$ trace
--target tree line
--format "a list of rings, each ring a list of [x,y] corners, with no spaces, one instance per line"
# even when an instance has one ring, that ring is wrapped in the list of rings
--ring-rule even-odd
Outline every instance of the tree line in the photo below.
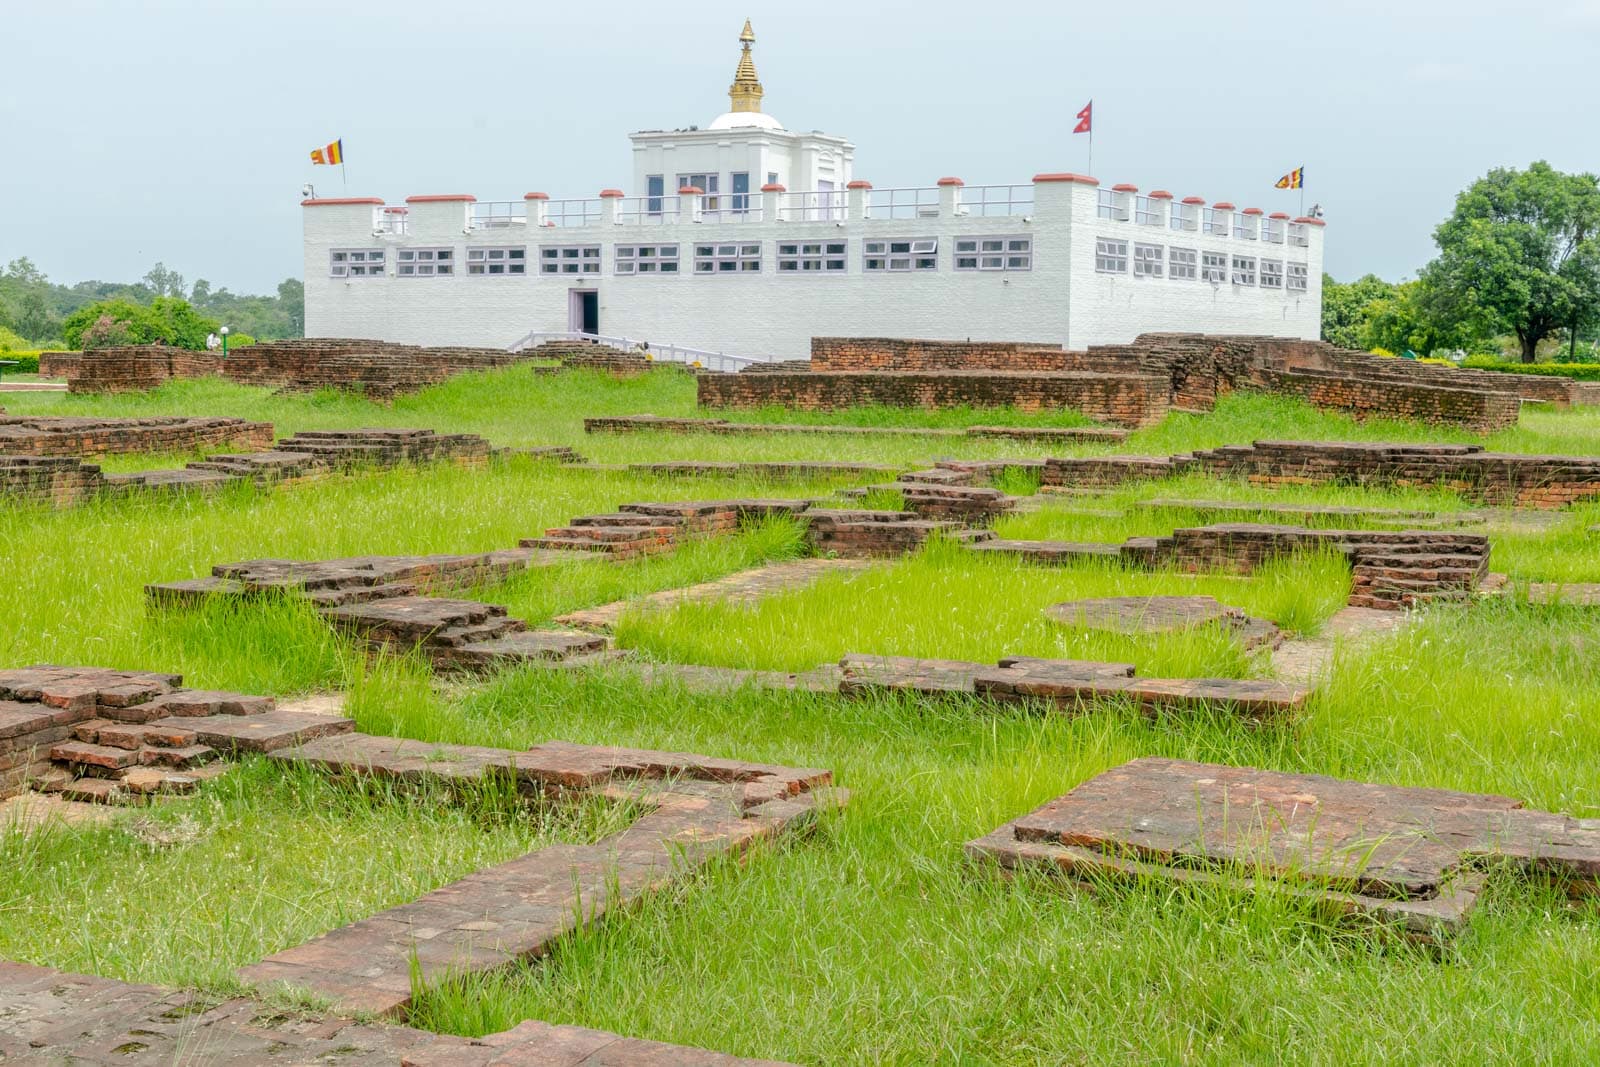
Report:
[[[1531,364],[1543,355],[1579,362],[1600,362],[1600,185],[1594,173],[1565,174],[1540,160],[1525,170],[1497,168],[1458,195],[1453,213],[1434,232],[1438,253],[1413,280],[1390,284],[1371,274],[1346,284],[1324,276],[1322,338],[1345,347],[1422,355],[1460,352],[1498,356],[1506,354]]]
[[[136,283],[85,281],[70,286],[53,283],[26,257],[12,260],[0,274],[0,348],[83,348],[86,335],[90,344],[161,342],[188,348],[203,348],[206,336],[226,325],[239,340],[302,337],[304,328],[304,292],[301,280],[290,278],[278,284],[275,296],[236,294],[201,278],[189,286],[182,275],[158,262]]]

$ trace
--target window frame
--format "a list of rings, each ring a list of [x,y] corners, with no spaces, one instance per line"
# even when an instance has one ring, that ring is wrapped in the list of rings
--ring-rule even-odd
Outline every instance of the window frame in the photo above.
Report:
[[[1201,269],[1200,276],[1202,280],[1214,285],[1224,284],[1228,281],[1231,257],[1230,253],[1206,250],[1202,250],[1200,265]]]
[[[1197,227],[1196,214],[1194,210],[1196,205],[1182,203],[1174,201],[1169,204],[1168,229],[1178,232],[1193,232]]]
[[[1258,217],[1244,212],[1236,212],[1233,221],[1233,238],[1241,240],[1256,240],[1258,235]]]
[[[453,246],[430,246],[426,247],[400,248],[396,250],[396,276],[409,278],[426,277],[455,277],[454,267],[456,262]]]
[[[1285,278],[1285,291],[1303,293],[1308,292],[1309,282],[1309,263],[1291,262],[1286,263]]]
[[[366,247],[364,248],[333,248],[329,250],[329,278],[354,278],[387,277],[387,249],[380,247],[376,248]],[[374,273],[372,269],[374,265],[379,269]],[[352,266],[360,267],[352,273]],[[356,260],[349,257],[361,257]]]
[[[863,273],[912,273],[938,270],[938,237],[862,239]],[[903,250],[896,249],[896,245],[905,245]]]
[[[1260,219],[1260,240],[1267,243],[1285,244],[1285,229],[1283,220],[1276,220],[1269,217]]]
[[[731,274],[762,273],[762,243],[758,241],[732,241],[730,242],[694,243],[693,274],[698,277]]]
[[[1200,257],[1198,249],[1175,246],[1168,246],[1167,276],[1169,280],[1198,280],[1200,276],[1199,271]]]
[[[829,240],[782,239],[775,244],[776,271],[779,275],[801,276],[831,274],[844,274],[848,272],[848,239]]]
[[[1130,264],[1134,277],[1164,278],[1165,250],[1164,245],[1142,242],[1134,242],[1131,248]]]
[[[618,244],[613,247],[613,276],[636,276],[644,274],[679,276],[680,244],[676,242],[654,242],[646,244]]]
[[[1165,221],[1164,213],[1159,206],[1167,201],[1140,194],[1134,197],[1134,220],[1136,224],[1157,227],[1164,225]]]
[[[954,238],[953,262],[955,271],[990,272],[1032,271],[1033,267],[1033,239],[1031,235],[1012,234],[1008,235],[986,235]],[[999,242],[1003,247],[997,249],[986,248],[985,243]],[[1015,259],[1026,259],[1023,264],[1014,263]],[[963,249],[963,244],[974,245],[969,249]],[[1022,244],[1024,248],[1012,248],[1016,244]],[[967,265],[963,265],[963,259],[970,261]],[[1000,260],[991,264],[990,260]]]
[[[473,277],[525,277],[527,273],[527,250],[525,245],[512,246],[499,246],[467,247],[466,274]],[[496,263],[506,269],[495,271],[491,269]],[[497,260],[493,253],[501,253]],[[474,265],[481,269],[474,270]]]
[[[1258,259],[1254,256],[1232,255],[1230,263],[1230,280],[1233,285],[1247,287],[1257,287]]]
[[[1286,278],[1283,260],[1278,259],[1260,258],[1258,262],[1258,280],[1260,288],[1283,290]]]
[[[542,276],[583,276],[600,274],[603,260],[602,246],[597,243],[580,244],[543,244],[539,246],[538,274]],[[570,260],[577,266],[577,270],[560,269]],[[567,252],[576,252],[576,256],[567,256]]]
[[[1116,238],[1097,237],[1095,248],[1095,269],[1097,273],[1110,274],[1126,274],[1129,269],[1130,258],[1129,243],[1126,239]]]
[[[1231,215],[1235,213],[1226,208],[1204,207],[1202,213],[1201,233],[1220,238],[1226,238],[1230,236],[1232,224]]]

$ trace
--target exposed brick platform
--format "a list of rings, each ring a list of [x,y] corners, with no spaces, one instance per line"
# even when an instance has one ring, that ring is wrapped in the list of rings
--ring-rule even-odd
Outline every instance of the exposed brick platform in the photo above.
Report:
[[[629,829],[595,845],[556,845],[478,872],[418,900],[342,928],[240,970],[241,978],[255,984],[284,983],[330,998],[340,1012],[396,1013],[411,1001],[411,960],[416,959],[425,981],[486,970],[545,954],[555,941],[720,856],[740,853],[756,842],[798,828],[814,816],[819,804],[835,802],[828,771],[780,767],[675,753],[548,743],[523,751],[436,744],[353,734],[309,743],[274,754],[272,758],[316,767],[331,774],[387,778],[409,783],[430,780],[453,786],[495,778],[513,781],[523,794],[565,801],[582,792],[638,802],[645,812]]]
[[[575,517],[566,527],[550,528],[544,536],[521,540],[524,548],[598,552],[619,560],[669,551],[687,539],[735,531],[742,521],[780,515],[797,516],[814,502],[806,499],[737,499],[727,500],[622,504],[615,513]]]
[[[190,792],[203,772],[197,770],[218,756],[239,752],[265,752],[304,740],[352,729],[351,721],[337,716],[277,713],[270,698],[182,688],[179,675],[74,667],[41,666],[0,672],[0,798],[32,786],[76,800],[117,801],[145,794]]]
[[[894,557],[914,551],[936,534],[944,534],[965,540],[993,536],[986,531],[965,530],[960,522],[919,518],[915,512],[866,509],[822,509],[810,509],[799,517],[807,524],[807,540],[819,552],[846,557]]]
[[[1338,505],[1296,504],[1278,504],[1249,501],[1227,501],[1160,497],[1142,501],[1140,507],[1193,511],[1202,515],[1223,516],[1265,514],[1289,520],[1308,521],[1327,519],[1349,520],[1356,519],[1393,524],[1448,525],[1473,525],[1485,523],[1488,518],[1482,511],[1435,511],[1415,509]]]
[[[975,695],[1001,702],[1042,701],[1067,710],[1078,710],[1096,701],[1123,700],[1147,711],[1198,711],[1221,708],[1249,721],[1269,721],[1289,718],[1302,707],[1311,692],[1306,687],[1267,680],[1235,679],[1166,679],[1134,677],[1134,665],[1088,661],[1008,657],[991,666],[963,661],[851,654],[840,660],[844,675],[839,687],[841,693],[854,694],[896,690],[931,695]]]
[[[1103,421],[1136,427],[1155,421],[1170,409],[1211,410],[1218,396],[1240,388],[1301,396],[1316,405],[1359,416],[1401,417],[1489,432],[1516,423],[1522,396],[1563,405],[1572,401],[1572,384],[1384,359],[1315,342],[1265,337],[1145,334],[1129,345],[1097,346],[1081,353],[1043,344],[933,341],[877,338],[814,338],[808,367],[706,378],[699,383],[702,406],[751,407],[774,403],[804,409],[835,409],[869,402],[912,407],[1013,405],[1027,409],[1073,407]]]
[[[1283,642],[1282,634],[1271,621],[1251,617],[1239,609],[1225,605],[1208,596],[1130,596],[1079,600],[1055,604],[1045,610],[1048,617],[1061,624],[1074,627],[1123,633],[1168,633],[1216,625],[1236,635],[1247,649],[1265,646],[1275,648]]]
[[[775,404],[803,410],[829,411],[870,404],[931,409],[954,407],[1014,407],[1022,411],[1076,410],[1094,419],[1125,427],[1140,427],[1159,420],[1168,410],[1166,381],[1153,375],[1082,372],[1047,374],[959,371],[917,373],[891,372],[768,373],[701,376],[698,380],[698,404],[710,408],[756,408]]]
[[[125,391],[143,391],[155,388],[171,378],[202,377],[221,373],[222,363],[220,356],[206,353],[159,345],[118,346],[86,351],[77,360],[66,364],[68,391],[75,393],[95,393]]]
[[[1007,868],[1034,867],[1080,879],[1158,877],[1176,881],[1257,886],[1273,884],[1339,914],[1371,917],[1421,937],[1444,937],[1461,926],[1482,891],[1484,861],[1496,861],[1530,874],[1564,876],[1575,891],[1593,892],[1600,877],[1600,822],[1523,809],[1519,802],[1505,797],[1364,783],[1330,778],[1146,757],[1110,770],[967,846],[970,856],[994,860]]]
[[[915,481],[902,479],[893,484],[871,486],[846,490],[842,496],[860,499],[872,491],[897,492],[901,495],[906,509],[922,519],[958,521],[965,524],[978,525],[986,524],[1014,510],[1016,499],[995,489],[958,484]]]
[[[733,574],[723,578],[683,588],[664,590],[635,599],[618,601],[569,613],[555,618],[556,623],[582,630],[609,631],[626,612],[637,610],[644,611],[666,609],[684,603],[715,601],[739,604],[753,604],[768,596],[802,587],[830,573],[858,571],[866,565],[862,560],[808,558],[777,563]]]
[[[282,441],[269,451],[235,454],[216,454],[181,469],[106,475],[96,466],[63,457],[17,457],[0,455],[0,493],[67,507],[101,491],[166,490],[212,491],[245,479],[262,486],[367,467],[384,468],[405,464],[444,461],[471,464],[485,463],[491,450],[484,438],[468,434],[439,434],[425,429],[363,429],[301,433]]]
[[[627,469],[632,473],[678,477],[761,478],[777,480],[801,480],[894,474],[899,468],[880,464],[815,461],[765,462],[758,461],[731,462],[675,461],[670,462],[630,464]]]
[[[1432,600],[1463,597],[1474,591],[1488,572],[1489,542],[1482,534],[1419,530],[1377,531],[1307,529],[1302,527],[1239,523],[1178,529],[1168,538],[1135,537],[1119,545],[999,540],[971,544],[971,550],[1015,555],[1045,563],[1062,563],[1082,558],[1106,557],[1149,568],[1169,566],[1188,571],[1224,571],[1248,575],[1266,561],[1306,549],[1328,548],[1343,555],[1352,563],[1354,578],[1350,606],[1396,609]]]
[[[252,450],[271,448],[273,440],[272,424],[229,418],[150,417],[124,418],[0,416],[0,454],[43,456],[91,456],[137,452],[187,452],[229,446]]]
[[[680,434],[701,433],[729,436],[789,434],[848,436],[875,435],[938,437],[993,437],[1029,441],[1064,442],[1114,442],[1126,439],[1128,430],[1103,427],[1031,427],[975,426],[964,428],[918,427],[886,427],[804,424],[742,423],[718,419],[679,418],[640,415],[619,417],[593,417],[584,419],[585,433],[667,432]],[[757,364],[740,373],[756,373]],[[761,373],[779,373],[768,368]]]
[[[388,398],[436,384],[457,374],[508,366],[534,358],[530,353],[511,353],[500,349],[403,345],[369,340],[309,338],[258,343],[231,352],[221,371],[232,381],[295,390],[313,390],[322,388],[355,389],[375,398]]]
[[[1582,456],[1553,456],[1489,452],[1477,445],[1420,445],[1348,442],[1257,441],[1247,446],[1232,446],[1165,457],[1117,456],[1047,459],[1042,484],[1053,486],[1108,487],[1136,480],[1164,478],[1200,471],[1219,477],[1237,477],[1261,486],[1339,483],[1387,487],[1446,488],[1481,503],[1549,509],[1600,496],[1600,459]]]
[[[39,355],[39,375],[44,378],[66,378],[78,364],[84,354],[80,351],[41,351]]]

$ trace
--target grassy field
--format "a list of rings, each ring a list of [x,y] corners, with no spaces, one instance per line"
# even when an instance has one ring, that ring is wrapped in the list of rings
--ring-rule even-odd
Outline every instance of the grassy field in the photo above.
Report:
[[[1279,898],[1147,884],[1089,896],[1031,877],[1008,883],[962,859],[961,845],[1122,760],[1157,754],[1513,795],[1537,808],[1600,816],[1600,611],[1502,601],[1429,610],[1400,635],[1339,655],[1332,678],[1292,728],[1247,728],[1220,716],[1141,718],[1111,704],[1075,717],[962,702],[649,688],[621,668],[580,676],[526,669],[472,681],[438,678],[418,659],[369,658],[351,650],[305,609],[288,604],[151,613],[143,605],[144,582],[198,576],[223,561],[488,549],[627,500],[826,494],[843,484],[672,480],[514,459],[479,470],[439,467],[335,478],[296,488],[175,500],[105,502],[66,511],[0,507],[0,667],[44,661],[183,671],[191,684],[281,695],[339,687],[364,731],[515,748],[553,739],[670,749],[833,769],[854,800],[811,836],[713,867],[525,969],[426,993],[414,1021],[440,1030],[481,1035],[531,1017],[806,1063],[1588,1063],[1600,1059],[1600,910],[1515,878],[1500,878],[1460,939],[1438,952],[1336,929]],[[231,967],[549,840],[591,839],[611,827],[597,811],[533,818],[490,796],[466,808],[345,788],[254,762],[193,798],[101,827],[0,834],[0,956],[132,979],[232,990]],[[1342,562],[1309,555],[1243,579],[1131,573],[1096,561],[1057,569],[979,558],[940,543],[917,556],[788,591],[753,607],[690,605],[624,617],[620,640],[662,660],[803,669],[855,650],[987,659],[1013,652],[1130,659],[1145,673],[1256,675],[1265,667],[1217,636],[1108,638],[1048,626],[1038,609],[1064,598],[1140,592],[1203,592],[1313,634],[1349,588]],[[175,383],[146,397],[5,396],[10,411],[240,414],[294,429],[384,424],[482,432],[498,444],[574,444],[596,460],[856,458],[908,465],[943,455],[1041,455],[1015,443],[943,438],[582,436],[583,414],[694,414],[692,383],[672,372],[631,380],[504,373],[460,379],[386,407],[337,396],[284,397],[214,382]],[[777,522],[636,564],[578,563],[534,571],[482,593],[535,623],[571,609],[717,577],[800,551],[793,525]],[[1003,535],[1112,541],[1196,522],[1195,513],[1147,506],[1155,496],[1460,510],[1450,494],[1314,488],[1275,492],[1185,478],[1081,500],[1053,499],[1000,523]],[[1161,453],[1260,438],[1453,439],[1409,425],[1357,424],[1273,398],[1230,397],[1213,416],[1173,416],[1118,450]],[[1494,566],[1524,580],[1600,581],[1599,508],[1583,507],[1544,528],[1492,527]],[[1532,413],[1493,446],[1528,451],[1600,452],[1600,414]]]

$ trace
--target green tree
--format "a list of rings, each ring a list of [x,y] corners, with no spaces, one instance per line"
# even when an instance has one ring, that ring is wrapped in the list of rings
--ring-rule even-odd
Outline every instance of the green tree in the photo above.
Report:
[[[183,275],[166,268],[163,263],[158,261],[143,277],[142,282],[156,297],[165,296],[183,298],[187,292]]]
[[[121,298],[89,304],[72,313],[63,324],[63,336],[70,347],[102,347],[112,344],[139,344],[162,343],[193,350],[204,350],[207,335],[219,329],[217,321],[198,312],[185,300],[175,297],[157,297],[148,308]]]
[[[1361,349],[1367,347],[1365,336],[1370,315],[1369,307],[1376,301],[1392,298],[1397,287],[1370,273],[1350,283],[1338,283],[1331,276],[1323,274],[1322,339],[1338,346],[1351,349]]]
[[[304,335],[304,286],[301,280],[290,278],[278,284],[277,291],[279,304],[287,311],[291,332],[290,336],[298,337]]]
[[[1600,187],[1594,174],[1563,174],[1540,160],[1524,170],[1497,168],[1459,194],[1453,214],[1434,233],[1441,253],[1421,275],[1433,294],[1436,311],[1479,333],[1516,334],[1524,363],[1534,363],[1539,342],[1559,329],[1577,330],[1600,313]]]
[[[200,313],[181,297],[163,296],[153,300],[149,313],[158,325],[160,339],[165,343],[177,347],[194,350],[204,350],[207,336],[220,328],[219,322]]]

